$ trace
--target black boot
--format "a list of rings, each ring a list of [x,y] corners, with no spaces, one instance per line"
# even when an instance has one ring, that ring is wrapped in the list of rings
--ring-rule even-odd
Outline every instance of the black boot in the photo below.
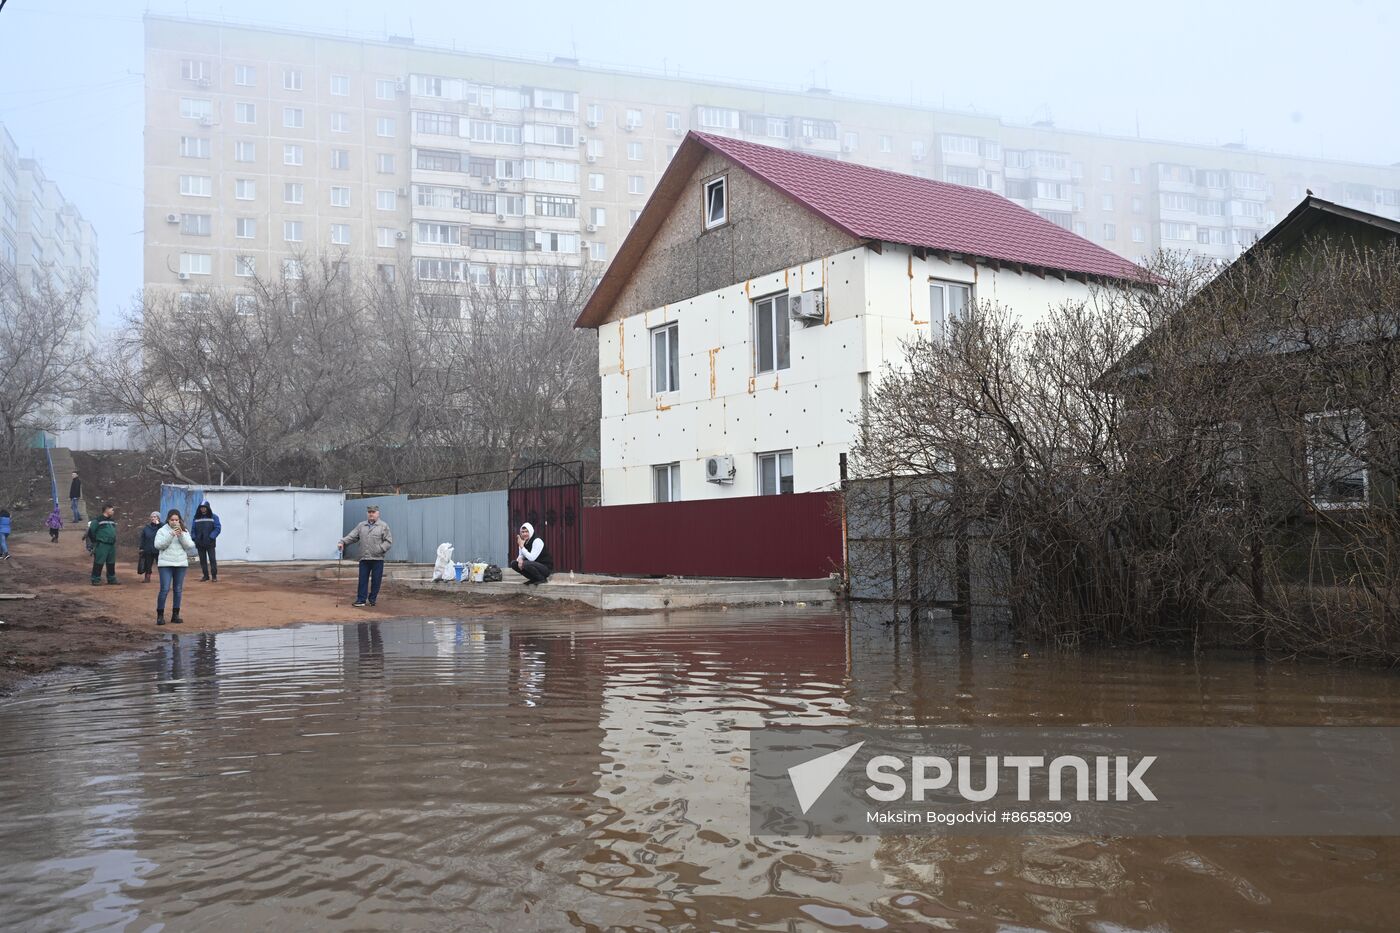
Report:
[[[166,624],[165,616],[163,611],[158,611],[156,618],[156,625],[162,626]]]
[[[183,620],[181,618],[179,608],[175,608],[172,613],[171,619],[170,620],[171,624],[182,624]]]

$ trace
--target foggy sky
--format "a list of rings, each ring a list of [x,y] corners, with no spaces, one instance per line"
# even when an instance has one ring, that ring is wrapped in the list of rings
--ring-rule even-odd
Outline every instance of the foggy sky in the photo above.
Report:
[[[0,116],[26,156],[34,156],[97,230],[101,257],[100,296],[103,324],[113,324],[141,286],[143,11],[340,33],[409,35],[470,50],[528,56],[575,55],[588,64],[636,66],[791,87],[825,84],[836,93],[975,110],[1021,124],[1048,118],[1067,128],[1213,144],[1231,142],[1302,155],[1388,164],[1400,161],[1400,83],[1392,69],[1400,6],[1386,0],[1235,2],[1184,0],[1149,5],[1118,2],[862,3],[810,0],[801,3],[717,2],[672,5],[539,0],[529,3],[432,0],[369,3],[365,0],[151,0],[10,0],[0,14]]]

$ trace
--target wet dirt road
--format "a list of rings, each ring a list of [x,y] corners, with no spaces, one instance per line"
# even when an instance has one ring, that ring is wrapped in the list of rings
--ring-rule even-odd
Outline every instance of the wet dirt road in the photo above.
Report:
[[[407,620],[169,636],[153,657],[114,661],[76,679],[0,700],[0,897],[6,926],[27,929],[543,929],[1382,930],[1400,925],[1400,839],[918,838],[755,839],[748,834],[746,730],[769,724],[1400,724],[1400,693],[1394,673],[1146,653],[1029,656],[1009,644],[959,641],[955,632],[930,631],[916,644],[835,613],[788,609],[569,620]]]

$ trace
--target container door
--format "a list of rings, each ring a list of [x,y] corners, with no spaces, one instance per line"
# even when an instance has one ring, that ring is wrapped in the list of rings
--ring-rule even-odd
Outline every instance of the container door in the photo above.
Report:
[[[300,560],[328,560],[337,557],[335,546],[342,533],[344,506],[340,495],[332,493],[310,492],[292,493],[295,522],[292,549],[292,558]]]

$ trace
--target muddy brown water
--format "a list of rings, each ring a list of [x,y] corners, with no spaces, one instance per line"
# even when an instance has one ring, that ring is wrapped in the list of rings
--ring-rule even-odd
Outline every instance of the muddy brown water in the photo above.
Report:
[[[1400,928],[1400,839],[926,838],[755,839],[748,834],[745,731],[766,724],[1400,724],[1400,678],[1389,672],[1141,652],[1050,655],[931,626],[917,641],[837,613],[791,609],[528,623],[427,619],[171,637],[154,657],[118,662],[0,703],[0,925],[23,929],[558,929],[1363,930]]]

